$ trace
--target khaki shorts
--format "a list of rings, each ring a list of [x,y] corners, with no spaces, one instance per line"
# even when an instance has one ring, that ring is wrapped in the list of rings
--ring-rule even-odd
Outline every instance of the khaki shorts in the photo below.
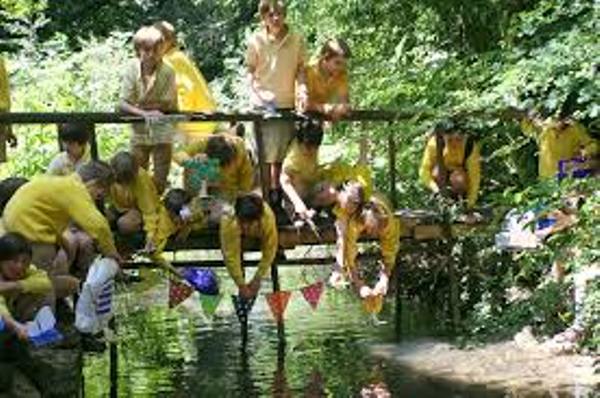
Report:
[[[264,159],[265,163],[282,163],[285,158],[289,146],[294,136],[295,130],[293,121],[269,121],[261,123],[261,128],[263,140],[264,154]],[[256,154],[258,160],[258,147],[255,141]],[[255,140],[257,139],[256,134],[255,135]]]

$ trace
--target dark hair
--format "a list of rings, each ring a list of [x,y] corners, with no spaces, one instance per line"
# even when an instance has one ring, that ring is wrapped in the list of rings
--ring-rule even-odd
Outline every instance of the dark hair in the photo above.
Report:
[[[130,152],[122,151],[114,155],[110,162],[114,175],[115,179],[117,183],[126,184],[131,183],[135,178],[138,172],[139,167],[135,158]]]
[[[93,129],[93,125],[88,123],[80,122],[69,122],[71,123],[59,124],[58,127],[58,136],[60,141],[67,142],[75,142],[81,145],[84,145],[89,142],[92,129]]]
[[[296,128],[296,138],[298,142],[306,145],[313,146],[320,146],[322,142],[324,134],[322,124],[320,121],[312,119],[306,119],[308,120],[303,120],[297,123]]]
[[[342,57],[348,59],[352,57],[352,54],[349,46],[346,41],[340,38],[335,38],[333,39],[329,39],[325,42],[321,48],[320,53],[320,57],[327,60],[337,56]]]
[[[222,135],[216,134],[218,135],[212,135],[208,140],[206,151],[206,155],[210,158],[217,159],[222,167],[227,165],[235,158],[236,154],[236,149],[233,143],[229,141]]]
[[[114,176],[113,171],[110,165],[105,162],[99,161],[91,161],[81,166],[77,171],[78,174],[81,178],[84,183],[94,180],[100,185],[106,187],[110,187],[114,181]]]
[[[14,195],[19,188],[29,181],[25,178],[11,177],[0,182],[0,216],[1,216],[6,206],[10,200]]]
[[[264,203],[262,199],[259,195],[253,193],[249,193],[238,197],[235,202],[235,214],[238,219],[244,222],[251,222],[259,220],[262,216],[264,212]]]
[[[17,259],[17,257],[23,255],[32,256],[32,249],[30,244],[22,235],[15,233],[8,233],[1,237],[0,238],[0,261],[8,261]]]
[[[286,13],[286,6],[283,0],[261,0],[259,4],[258,9],[259,13],[262,18],[273,9],[277,9],[281,11],[284,16]]]
[[[192,199],[191,195],[183,189],[172,189],[164,196],[163,203],[165,207],[170,213],[178,215],[183,207],[188,204],[189,204]]]

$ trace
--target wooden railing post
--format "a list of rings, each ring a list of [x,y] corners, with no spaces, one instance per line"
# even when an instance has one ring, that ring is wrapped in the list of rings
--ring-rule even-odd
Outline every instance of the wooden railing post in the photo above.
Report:
[[[397,180],[396,157],[396,144],[394,130],[390,128],[388,135],[388,158],[389,164],[390,186],[390,200],[395,209],[397,205],[397,189],[396,184]]]
[[[90,143],[90,153],[92,160],[99,160],[99,155],[97,138],[96,129],[96,124],[92,123],[90,125],[90,137],[89,135]]]

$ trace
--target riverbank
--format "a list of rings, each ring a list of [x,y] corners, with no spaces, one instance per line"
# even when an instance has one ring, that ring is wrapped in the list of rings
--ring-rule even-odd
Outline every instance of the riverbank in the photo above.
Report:
[[[597,357],[580,355],[555,355],[543,345],[531,339],[523,339],[522,335],[510,341],[489,344],[479,347],[462,349],[446,342],[430,339],[419,339],[396,344],[375,345],[371,347],[372,355],[385,359],[395,364],[409,368],[428,377],[445,379],[450,382],[484,386],[489,390],[504,391],[510,396],[561,396],[588,397],[600,391],[600,365]]]

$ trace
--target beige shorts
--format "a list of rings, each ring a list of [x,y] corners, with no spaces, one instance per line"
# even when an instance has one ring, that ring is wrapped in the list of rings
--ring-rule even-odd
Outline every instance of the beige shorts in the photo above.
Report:
[[[261,128],[263,140],[264,154],[264,159],[265,163],[282,163],[285,158],[289,146],[294,136],[294,121],[268,121],[261,123]],[[256,149],[256,155],[258,160],[258,152]],[[255,143],[255,148],[257,148],[256,141]]]

